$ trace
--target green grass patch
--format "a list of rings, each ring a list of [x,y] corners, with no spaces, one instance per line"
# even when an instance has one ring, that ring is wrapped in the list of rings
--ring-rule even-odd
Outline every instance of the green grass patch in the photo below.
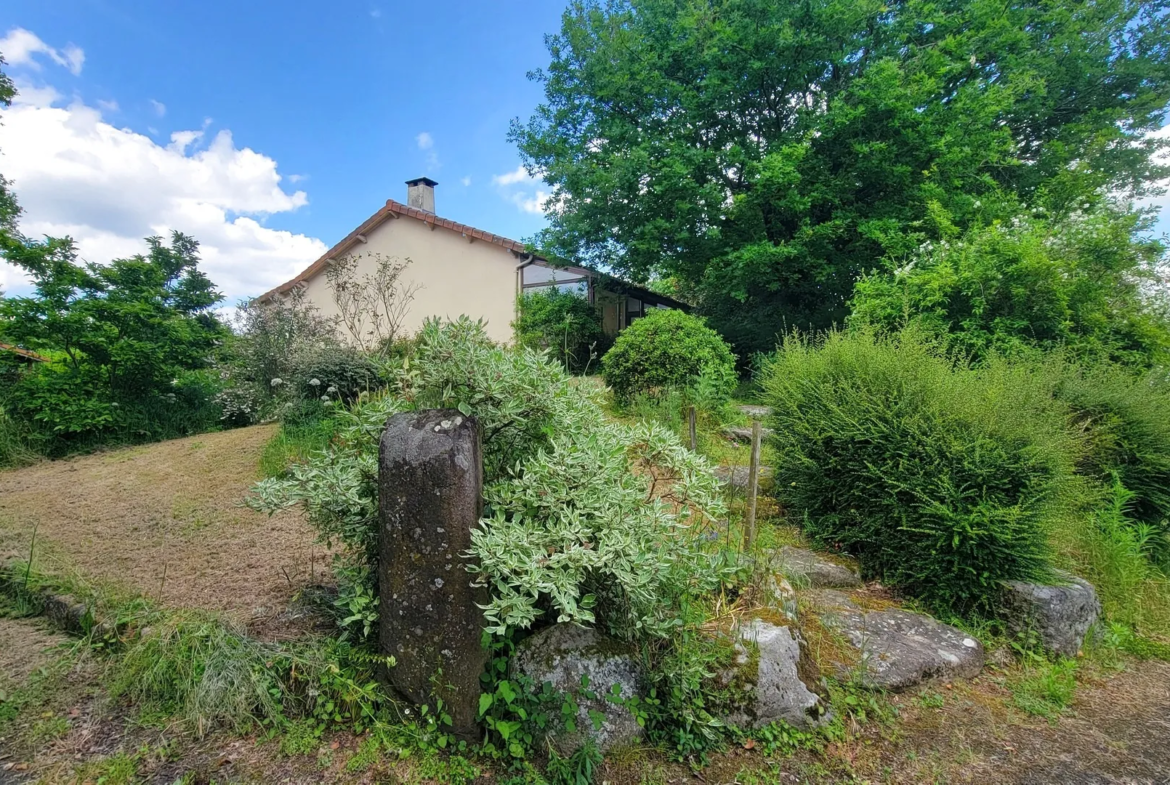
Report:
[[[1016,707],[1027,714],[1044,718],[1053,722],[1070,707],[1075,696],[1078,664],[1075,660],[1065,659],[1049,662],[1037,658],[1034,663],[1026,667],[1023,676],[1009,685],[1013,695],[1013,702]]]
[[[337,424],[331,417],[294,425],[283,424],[266,446],[260,460],[259,470],[263,478],[267,478],[281,476],[292,464],[305,462],[314,453],[325,449],[337,431]]]

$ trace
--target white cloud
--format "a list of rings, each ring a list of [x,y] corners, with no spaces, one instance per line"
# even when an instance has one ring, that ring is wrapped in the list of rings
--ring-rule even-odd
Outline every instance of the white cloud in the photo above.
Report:
[[[493,176],[492,181],[503,196],[514,204],[523,212],[540,215],[545,213],[553,194],[545,188],[538,187],[544,184],[539,172],[534,176],[521,164],[515,170],[498,175]]]
[[[523,193],[517,193],[512,196],[512,201],[524,212],[541,215],[545,212],[546,205],[551,197],[551,193],[538,188],[533,194]]]
[[[96,103],[101,110],[112,113],[119,111],[119,105],[117,101],[113,100],[103,100],[99,99]]]
[[[536,178],[532,177],[522,164],[513,171],[500,175],[494,175],[492,179],[493,183],[499,186],[508,186],[523,183],[528,183],[535,182]]]
[[[382,13],[381,9],[375,7],[370,9],[369,14],[372,18],[377,19],[381,17]]]
[[[433,137],[431,133],[424,131],[418,134],[415,138],[418,149],[427,153],[425,159],[427,172],[437,171],[441,166]]]
[[[144,251],[143,237],[179,230],[201,241],[202,268],[232,302],[239,297],[256,295],[290,278],[327,249],[317,238],[265,227],[265,216],[295,210],[308,203],[304,191],[284,191],[275,160],[245,147],[237,147],[229,130],[220,131],[205,144],[203,130],[174,132],[167,147],[142,134],[105,123],[97,110],[76,102],[66,108],[26,103],[12,106],[0,127],[0,149],[4,154],[4,174],[12,180],[23,209],[21,232],[31,237],[71,235],[77,242],[82,260],[102,262]],[[0,285],[11,292],[23,282],[15,269],[0,264]]]
[[[471,185],[472,179],[470,176],[466,176],[461,179],[461,182],[464,187],[468,187]]]
[[[61,50],[50,46],[33,33],[25,29],[17,27],[10,30],[4,38],[0,40],[0,50],[10,66],[25,66],[39,71],[40,63],[34,56],[41,54],[46,55],[56,64],[66,68],[75,76],[81,73],[85,58],[84,51],[71,43]]]
[[[160,117],[165,116],[167,109],[165,104],[152,98],[149,101],[155,113]]]
[[[15,106],[25,105],[30,106],[47,107],[62,100],[63,96],[54,88],[46,85],[38,86],[16,77],[13,82],[17,92],[13,100]]]

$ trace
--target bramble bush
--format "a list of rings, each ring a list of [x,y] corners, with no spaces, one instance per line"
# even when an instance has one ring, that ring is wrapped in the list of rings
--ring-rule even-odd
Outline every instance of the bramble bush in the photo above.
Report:
[[[580,294],[551,288],[518,297],[518,317],[512,324],[517,345],[536,350],[546,350],[572,373],[585,373],[608,348],[608,340],[603,331],[600,309]]]
[[[625,329],[602,359],[602,376],[620,402],[627,402],[640,393],[656,393],[671,389],[690,388],[702,378],[707,393],[714,397],[729,397],[737,385],[736,360],[727,343],[700,318],[675,309],[655,309]]]
[[[955,365],[912,331],[886,339],[859,331],[830,333],[819,346],[797,336],[789,337],[763,370],[764,401],[775,408],[776,494],[818,545],[857,555],[864,573],[918,597],[934,608],[962,613],[992,610],[1002,579],[1045,579],[1050,563],[1049,530],[1082,507],[1087,493],[1074,468],[1083,448],[1052,403],[1045,385],[1029,368],[996,361],[979,370]]]

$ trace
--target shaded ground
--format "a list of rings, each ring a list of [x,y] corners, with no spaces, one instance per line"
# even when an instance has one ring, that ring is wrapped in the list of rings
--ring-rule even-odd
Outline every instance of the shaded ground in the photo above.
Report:
[[[241,507],[241,501],[257,478],[258,459],[277,426],[258,426],[103,453],[0,472],[0,556],[26,557],[34,525],[37,529],[36,563],[41,571],[59,574],[79,573],[89,580],[114,585],[172,606],[226,611],[244,621],[284,609],[295,590],[328,573],[327,553],[313,543],[313,534],[295,510],[269,517]]]

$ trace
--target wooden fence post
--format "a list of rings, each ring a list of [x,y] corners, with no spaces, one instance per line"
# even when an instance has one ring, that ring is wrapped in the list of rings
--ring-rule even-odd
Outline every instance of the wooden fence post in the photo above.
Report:
[[[696,413],[696,409],[694,406],[690,406],[688,411],[689,431],[689,445],[692,452],[697,452]]]
[[[756,513],[760,463],[761,437],[761,424],[759,420],[752,420],[752,436],[747,495],[747,505],[744,528],[744,552],[750,552],[754,545],[756,534]]]

